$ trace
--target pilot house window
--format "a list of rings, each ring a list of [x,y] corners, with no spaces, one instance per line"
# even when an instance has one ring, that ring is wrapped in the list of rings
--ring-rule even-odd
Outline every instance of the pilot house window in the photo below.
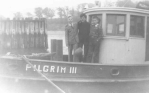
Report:
[[[126,20],[126,16],[124,15],[110,14],[108,14],[107,17],[106,34],[108,35],[117,36],[124,36],[125,34]]]
[[[130,22],[130,36],[133,37],[144,37],[144,17],[142,16],[137,16],[131,15]]]

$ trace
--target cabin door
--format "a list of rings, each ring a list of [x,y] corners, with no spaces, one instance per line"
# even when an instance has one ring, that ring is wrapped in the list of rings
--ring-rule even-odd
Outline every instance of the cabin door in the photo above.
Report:
[[[146,52],[145,61],[149,61],[149,16],[147,19],[147,25],[146,38]]]

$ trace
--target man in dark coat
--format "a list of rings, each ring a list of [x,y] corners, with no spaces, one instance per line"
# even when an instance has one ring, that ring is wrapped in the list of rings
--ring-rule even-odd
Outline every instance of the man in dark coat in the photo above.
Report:
[[[79,21],[77,25],[78,25],[78,30],[79,42],[78,47],[79,47],[83,48],[84,45],[84,58],[83,56],[80,61],[86,62],[86,58],[88,53],[89,39],[90,27],[90,23],[86,21],[86,15],[85,14],[81,14],[80,17],[81,20]]]

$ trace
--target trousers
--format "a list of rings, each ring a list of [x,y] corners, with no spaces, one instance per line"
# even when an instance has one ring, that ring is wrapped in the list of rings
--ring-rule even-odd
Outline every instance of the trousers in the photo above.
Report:
[[[78,48],[79,47],[83,48],[84,45],[84,57],[83,55],[80,59],[80,62],[85,62],[86,64],[87,60],[86,61],[87,57],[88,51],[89,42],[79,42]]]
[[[100,47],[100,41],[99,41],[97,42],[96,43],[96,44],[92,42],[89,43],[89,48],[87,58],[87,62],[94,63],[99,63],[99,53],[100,49],[99,51]]]
[[[74,52],[77,48],[77,44],[69,44],[68,47],[68,61],[71,62],[76,62],[77,60],[75,56],[73,54],[73,50]]]

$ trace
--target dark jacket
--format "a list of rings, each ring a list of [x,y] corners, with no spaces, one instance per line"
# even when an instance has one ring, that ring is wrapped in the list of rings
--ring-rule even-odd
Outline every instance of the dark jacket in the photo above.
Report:
[[[91,25],[90,28],[90,35],[89,33],[90,37],[90,42],[94,44],[96,44],[98,41],[99,40],[102,38],[103,34],[102,29],[99,24],[95,25]]]
[[[78,30],[79,42],[88,42],[89,40],[90,27],[90,23],[85,21],[86,22],[83,22],[79,21],[77,25],[78,25],[77,28],[78,26]]]

